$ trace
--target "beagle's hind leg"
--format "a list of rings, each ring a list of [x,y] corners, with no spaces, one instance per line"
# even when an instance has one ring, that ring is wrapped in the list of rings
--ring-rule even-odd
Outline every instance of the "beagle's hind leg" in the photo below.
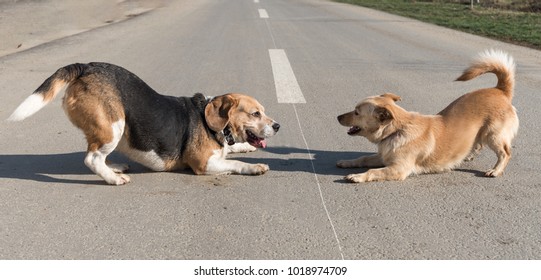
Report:
[[[84,160],[85,164],[95,173],[104,179],[108,184],[117,185],[122,185],[130,182],[130,177],[117,171],[125,171],[126,166],[107,164],[106,161],[107,156],[115,149],[122,137],[124,129],[124,120],[119,120],[111,125],[108,129],[103,127],[101,132],[89,137],[87,134],[88,148],[87,155]],[[106,141],[106,139],[111,139],[110,141]]]
[[[108,129],[106,128],[97,135],[93,135],[92,137],[87,136],[88,146],[88,151],[84,162],[92,171],[104,179],[108,184],[117,185],[122,185],[130,182],[129,176],[122,174],[118,174],[120,170],[118,169],[119,165],[107,164],[106,159],[109,154],[114,151],[122,136],[124,129],[124,120],[119,120],[111,125]],[[105,142],[104,139],[111,139],[111,141]],[[122,171],[126,169],[123,167]],[[115,168],[111,168],[112,165]],[[110,135],[111,137],[106,137]]]
[[[125,118],[123,106],[116,89],[112,85],[95,75],[87,75],[81,77],[68,86],[63,102],[63,107],[70,120],[74,125],[82,130],[85,135],[88,144],[86,156],[84,162],[92,171],[104,179],[108,184],[119,185],[128,183],[130,179],[127,175],[114,173],[123,169],[117,166],[113,169],[106,163],[106,159],[109,154],[114,151],[123,136],[125,125]]]

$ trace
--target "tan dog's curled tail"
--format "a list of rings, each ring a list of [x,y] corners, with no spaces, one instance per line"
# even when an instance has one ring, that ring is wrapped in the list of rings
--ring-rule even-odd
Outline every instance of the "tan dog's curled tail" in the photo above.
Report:
[[[500,89],[511,100],[513,96],[514,80],[516,66],[512,57],[504,51],[491,49],[480,53],[477,59],[473,62],[471,66],[465,70],[461,76],[456,79],[458,81],[467,81],[477,77],[488,72],[494,73],[497,77],[498,81],[496,88]]]
[[[87,66],[86,64],[75,63],[61,68],[48,78],[35,90],[33,94],[28,97],[18,106],[8,119],[8,121],[21,121],[37,112],[54,99],[55,96],[67,85],[79,77],[83,72]]]

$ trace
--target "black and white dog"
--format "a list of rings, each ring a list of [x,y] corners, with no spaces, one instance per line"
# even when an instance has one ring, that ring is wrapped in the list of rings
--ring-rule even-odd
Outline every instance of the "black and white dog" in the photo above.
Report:
[[[63,108],[73,124],[82,130],[86,137],[88,144],[85,164],[109,184],[120,185],[130,182],[130,177],[121,173],[127,170],[127,165],[110,163],[105,159],[112,151],[117,150],[123,153],[133,160],[142,164],[155,171],[168,171],[190,167],[195,174],[262,174],[270,169],[267,164],[251,164],[225,159],[228,151],[239,152],[253,151],[258,147],[266,147],[265,138],[272,136],[279,130],[279,124],[265,115],[263,106],[254,98],[240,94],[227,94],[210,99],[199,93],[191,97],[177,97],[160,95],[134,74],[121,67],[105,63],[90,63],[86,64],[72,64],[59,69],[16,109],[9,119],[13,121],[22,120],[37,112],[52,100],[62,89],[66,88],[63,104]]]

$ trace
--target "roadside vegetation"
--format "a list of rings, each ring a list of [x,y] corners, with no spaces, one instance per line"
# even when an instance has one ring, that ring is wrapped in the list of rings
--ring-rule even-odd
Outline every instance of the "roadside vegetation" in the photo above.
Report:
[[[412,18],[450,28],[470,33],[526,46],[537,49],[541,49],[541,0],[440,0],[334,0],[340,2],[354,4]]]

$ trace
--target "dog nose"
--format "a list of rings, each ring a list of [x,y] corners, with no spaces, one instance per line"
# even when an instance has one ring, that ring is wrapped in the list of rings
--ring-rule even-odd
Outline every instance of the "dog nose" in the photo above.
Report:
[[[344,115],[339,115],[337,118],[337,119],[340,123],[344,117]]]
[[[275,132],[279,132],[278,131],[280,127],[280,124],[279,123],[275,123],[272,125],[272,129],[273,128]]]

